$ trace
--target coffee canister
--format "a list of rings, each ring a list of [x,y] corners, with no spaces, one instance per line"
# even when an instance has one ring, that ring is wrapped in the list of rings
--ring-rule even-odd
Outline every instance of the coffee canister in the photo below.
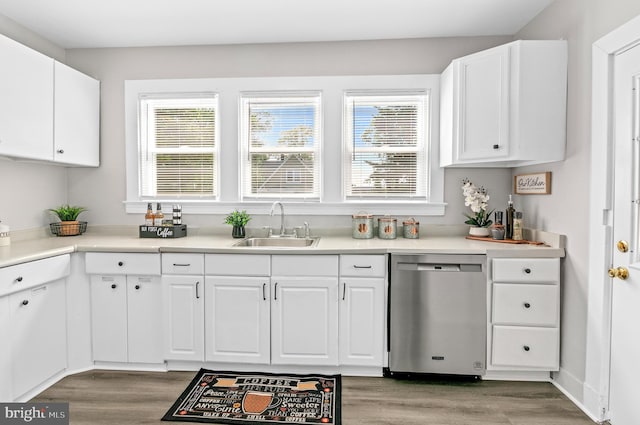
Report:
[[[356,239],[369,239],[373,238],[373,215],[366,213],[359,213],[352,215],[352,237]]]
[[[411,239],[415,239],[419,238],[419,223],[413,218],[410,219],[403,222],[403,234],[404,238]]]
[[[395,239],[397,236],[397,219],[389,216],[386,216],[378,218],[378,237],[381,239]]]

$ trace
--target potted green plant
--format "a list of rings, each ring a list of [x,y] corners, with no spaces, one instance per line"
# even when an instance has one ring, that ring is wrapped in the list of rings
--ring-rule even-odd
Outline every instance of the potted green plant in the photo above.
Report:
[[[250,215],[244,210],[241,211],[235,210],[225,217],[225,224],[233,225],[232,233],[232,237],[237,238],[245,238],[245,226],[251,219]]]
[[[86,222],[82,222],[78,221],[79,214],[87,210],[86,208],[78,206],[73,206],[66,204],[49,210],[57,216],[60,221],[59,223],[51,223],[51,228],[53,233],[58,236],[68,236],[77,235],[83,233],[86,228]]]

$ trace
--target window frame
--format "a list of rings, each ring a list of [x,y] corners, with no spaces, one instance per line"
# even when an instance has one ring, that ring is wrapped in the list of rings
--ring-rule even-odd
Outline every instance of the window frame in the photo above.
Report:
[[[173,93],[169,94],[147,93],[140,94],[138,99],[139,117],[139,132],[138,149],[139,173],[138,194],[141,199],[153,201],[164,197],[157,194],[157,165],[152,161],[144,173],[143,156],[154,154],[168,154],[185,153],[192,154],[213,153],[213,168],[212,172],[213,184],[213,193],[209,195],[197,195],[182,194],[178,195],[173,199],[201,199],[213,201],[218,200],[219,188],[219,162],[220,140],[219,123],[220,119],[218,94],[211,92],[199,92],[195,93]],[[206,100],[212,100],[214,105],[214,148],[169,148],[159,147],[151,135],[151,128],[155,122],[155,114],[150,113],[151,109],[159,104],[175,102],[177,104],[201,103]],[[156,195],[145,194],[143,190],[144,185],[142,181],[143,174],[147,174],[149,181],[148,187],[152,188]],[[153,146],[149,143],[151,137],[154,141]],[[145,125],[141,125],[144,121]]]
[[[365,201],[417,202],[425,202],[429,197],[429,171],[428,162],[429,158],[428,151],[429,113],[430,95],[427,90],[403,91],[385,90],[387,91],[371,91],[359,92],[349,91],[344,93],[343,110],[343,193],[345,202],[360,201]],[[385,98],[389,99],[389,104],[400,103],[399,98],[416,98],[412,101],[417,105],[417,116],[419,120],[416,127],[416,144],[415,148],[403,146],[393,147],[370,147],[354,148],[354,121],[348,118],[354,114],[353,106],[349,104],[351,98],[356,102],[361,101],[365,103],[364,99],[370,99],[369,104],[382,103]],[[381,194],[368,196],[349,194],[349,186],[352,182],[353,158],[358,153],[416,153],[416,183],[418,195],[405,195]]]
[[[240,196],[241,190],[241,151],[238,118],[240,111],[238,96],[243,92],[296,91],[321,91],[323,100],[323,136],[322,159],[323,164],[320,202],[286,200],[287,214],[296,215],[331,216],[349,216],[359,211],[366,211],[372,214],[389,214],[401,216],[443,216],[445,212],[444,191],[444,169],[439,166],[439,108],[440,74],[409,74],[405,75],[392,75],[301,77],[251,77],[142,80],[125,80],[125,125],[126,197],[123,201],[127,214],[144,214],[148,200],[140,199],[138,195],[137,132],[137,101],[139,93],[214,92],[219,94],[220,163],[218,176],[220,184],[218,201],[158,199],[152,202],[170,203],[182,203],[184,214],[226,214],[235,208],[245,209],[253,214],[268,214],[273,200],[242,200]],[[429,199],[425,202],[402,202],[381,200],[369,201],[344,201],[342,186],[342,157],[343,153],[342,134],[343,93],[349,91],[417,90],[429,90],[429,132],[428,136],[429,184]]]
[[[323,169],[322,153],[323,137],[323,110],[322,93],[318,91],[274,91],[270,92],[241,92],[238,100],[240,111],[238,119],[241,150],[241,164],[240,199],[244,201],[271,201],[275,200],[290,201],[321,202],[321,193]],[[313,115],[315,124],[314,131],[315,142],[313,146],[296,149],[282,148],[252,148],[249,127],[251,122],[249,112],[252,101],[268,103],[275,105],[281,104],[298,102],[314,107]],[[313,189],[311,194],[275,193],[254,194],[250,192],[248,181],[252,178],[251,155],[259,152],[270,154],[310,153],[314,154]],[[291,170],[285,170],[285,181],[289,181],[286,177]]]

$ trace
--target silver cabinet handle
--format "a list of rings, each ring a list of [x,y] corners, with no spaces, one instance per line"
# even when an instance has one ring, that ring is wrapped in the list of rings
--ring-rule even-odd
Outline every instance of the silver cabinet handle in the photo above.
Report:
[[[353,265],[353,268],[358,269],[371,269],[372,267],[371,265],[365,266]]]
[[[173,266],[178,267],[189,267],[190,265],[190,263],[173,263]]]
[[[265,302],[267,298],[266,297],[266,283],[263,283],[263,291],[262,289],[263,295],[263,300],[265,300]]]
[[[62,149],[59,149],[58,148],[57,153],[61,154],[64,154],[64,150]]]
[[[197,280],[195,288],[196,294],[196,299],[199,299],[200,298],[199,293],[199,286],[200,282],[198,281]]]
[[[343,291],[342,300],[344,301],[346,297],[346,283],[343,283]]]
[[[277,290],[278,282],[276,282],[274,286],[274,300],[278,301],[277,300]]]
[[[19,276],[14,280],[19,283],[23,281],[23,277],[21,276]]]

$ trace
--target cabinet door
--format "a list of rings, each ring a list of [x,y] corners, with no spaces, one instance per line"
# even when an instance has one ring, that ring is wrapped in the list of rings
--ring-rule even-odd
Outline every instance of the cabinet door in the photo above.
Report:
[[[384,309],[384,294],[385,282],[383,278],[343,278],[340,282],[340,344],[340,365],[383,366],[385,318]]]
[[[67,351],[66,330],[66,299],[65,282],[60,280],[10,295],[9,299],[11,315],[11,340],[13,371],[13,399],[18,399],[28,391],[33,389],[66,368]]]
[[[99,120],[100,82],[76,70],[56,61],[54,68],[54,89],[55,93],[54,112],[54,160],[65,164],[89,166],[99,166]]]
[[[0,350],[0,402],[6,402],[13,401],[12,392],[12,382],[11,353],[12,349],[11,340],[11,332],[9,302],[9,296],[0,297],[0,341],[6,342],[3,345],[4,349]]]
[[[204,361],[204,305],[203,276],[194,276],[164,275],[162,279],[164,313],[164,359],[169,360],[189,360]]]
[[[95,275],[91,277],[91,304],[93,361],[120,362],[127,362],[127,292],[126,277],[118,275],[108,275],[104,276]]]
[[[269,277],[247,277],[227,276],[225,277],[206,277],[205,296],[205,329],[206,361],[234,362],[244,362],[266,364],[270,363],[270,292]]]
[[[509,50],[508,46],[501,46],[459,59],[457,81],[458,90],[457,121],[457,156],[460,161],[483,159],[492,159],[509,157],[509,91],[510,77]]]
[[[331,277],[281,277],[272,277],[272,289],[273,293],[272,306],[272,364],[337,365],[338,361],[338,299],[337,295],[338,279]]]
[[[53,160],[53,64],[54,60],[4,36],[0,35],[0,94],[0,141],[0,155],[12,156],[32,159]]]
[[[128,359],[129,363],[163,363],[163,335],[162,312],[162,290],[159,277],[127,276],[127,310],[128,328],[127,337]]]

